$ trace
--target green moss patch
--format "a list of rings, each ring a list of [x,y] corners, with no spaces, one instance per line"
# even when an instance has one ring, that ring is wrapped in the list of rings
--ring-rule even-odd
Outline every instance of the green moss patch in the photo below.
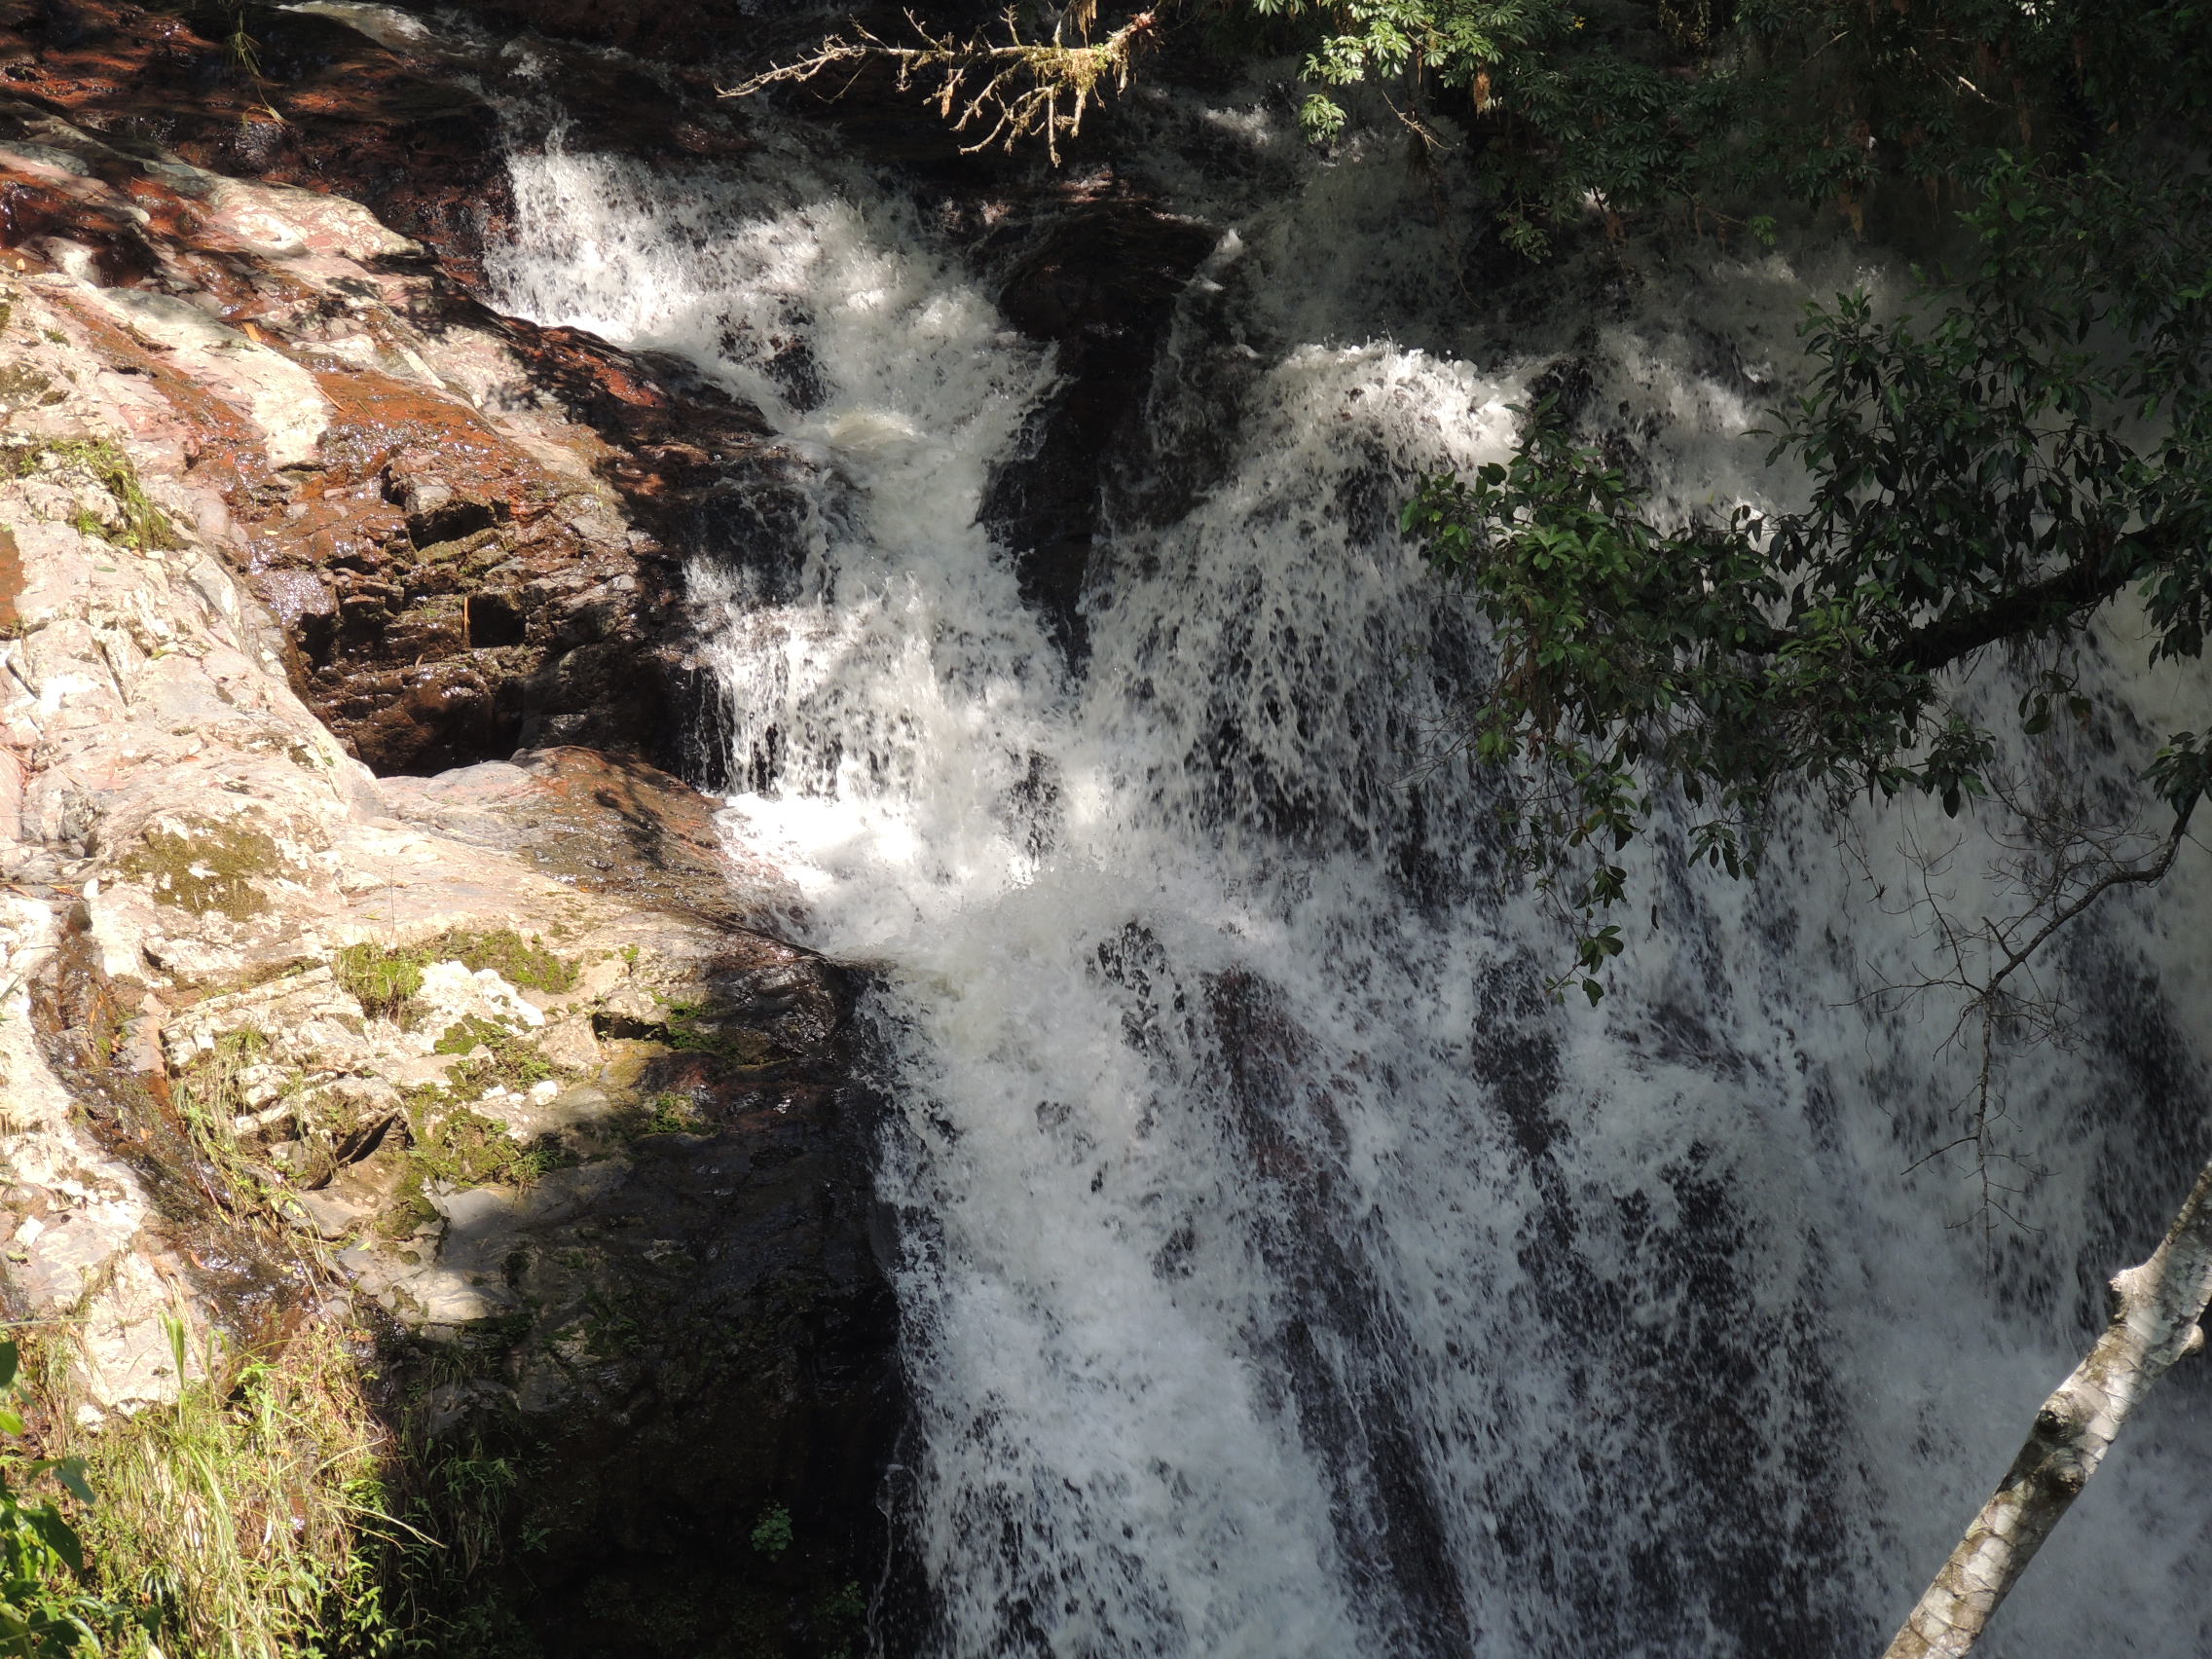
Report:
[[[617,1110],[613,1117],[613,1128],[626,1140],[653,1134],[709,1132],[714,1125],[690,1096],[679,1092],[663,1092]]]
[[[409,1000],[421,989],[424,969],[435,962],[458,961],[472,973],[491,968],[519,989],[560,994],[573,987],[579,975],[576,963],[546,948],[535,935],[528,939],[511,929],[477,931],[453,929],[416,944],[395,948],[365,941],[343,948],[332,960],[335,978],[371,1014],[395,1018],[404,1017]]]
[[[491,1088],[503,1086],[518,1093],[556,1075],[557,1069],[535,1042],[497,1022],[470,1015],[448,1028],[434,1044],[435,1052],[472,1056],[449,1071],[449,1089],[465,1097],[479,1097]]]
[[[42,438],[0,445],[0,477],[21,478],[43,469],[51,459],[57,470],[75,470],[85,474],[107,494],[116,508],[116,522],[111,524],[82,514],[76,528],[121,546],[140,551],[180,548],[185,544],[166,515],[149,498],[129,456],[108,439]]]
[[[497,1185],[525,1189],[555,1169],[576,1165],[580,1158],[552,1135],[542,1135],[527,1145],[517,1142],[498,1122],[464,1107],[440,1110],[418,1094],[410,1112],[413,1139],[399,1190],[379,1230],[387,1237],[404,1237],[436,1221],[437,1213],[426,1193],[433,1182],[458,1190]]]
[[[142,836],[140,846],[118,866],[126,877],[145,880],[156,901],[202,916],[216,911],[240,922],[269,912],[270,903],[255,881],[279,876],[288,867],[271,835],[238,821],[197,818],[185,820],[176,828],[150,830]]]
[[[422,988],[423,969],[430,959],[416,951],[391,950],[371,942],[361,942],[342,948],[332,959],[333,975],[338,983],[360,1003],[366,1014],[391,1017]]]
[[[661,1039],[675,1050],[705,1053],[743,1065],[756,1065],[775,1057],[775,1044],[760,1031],[743,1023],[737,1016],[701,1002],[680,1002],[666,1005]]]

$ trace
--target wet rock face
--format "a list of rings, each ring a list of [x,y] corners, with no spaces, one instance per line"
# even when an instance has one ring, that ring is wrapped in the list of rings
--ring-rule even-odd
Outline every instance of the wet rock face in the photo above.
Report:
[[[1056,344],[1063,381],[1037,420],[1028,455],[998,472],[984,505],[983,520],[1014,549],[1023,596],[1046,617],[1072,663],[1080,665],[1088,650],[1081,605],[1117,438],[1133,420],[1150,385],[1155,355],[1174,300],[1218,238],[1211,227],[1162,212],[1139,199],[1108,198],[1051,214],[1019,254],[999,297],[1007,318],[1028,336]]]
[[[576,885],[738,927],[793,926],[798,920],[798,898],[779,869],[724,837],[715,822],[715,803],[673,776],[639,760],[576,747],[520,752],[507,762],[488,762],[428,778],[388,781],[384,793],[407,819],[461,842],[517,855],[530,866]]]
[[[525,28],[549,37],[616,46],[644,56],[677,63],[756,51],[762,43],[812,44],[835,19],[804,13],[788,18],[750,0],[625,0],[596,4],[591,0],[461,0],[458,10],[497,27]],[[887,9],[877,22],[887,32],[896,32],[905,15],[917,16],[933,26],[976,30],[997,22],[1004,9],[988,0],[922,0],[910,7]]]
[[[294,683],[352,753],[381,774],[431,772],[548,743],[576,743],[676,759],[688,685],[678,545],[669,536],[734,475],[790,465],[762,445],[762,424],[749,407],[571,329],[542,329],[494,314],[466,296],[412,244],[345,199],[238,181],[180,162],[139,155],[20,101],[0,105],[0,261],[67,279],[72,359],[124,378],[135,435],[165,448],[201,489],[193,512],[241,563],[291,637]],[[65,368],[22,363],[0,394],[29,404],[66,399]]]
[[[672,631],[677,573],[602,498],[577,488],[463,404],[378,372],[332,362],[316,379],[331,410],[316,469],[282,480],[248,540],[261,590],[289,624],[312,701],[334,731],[378,773],[433,772],[544,741],[670,752],[676,720],[653,646]]]
[[[98,129],[119,142],[157,144],[197,165],[229,174],[337,192],[368,205],[386,224],[431,246],[457,271],[479,276],[482,247],[506,217],[508,199],[495,117],[479,96],[426,59],[405,34],[382,43],[328,17],[254,6],[246,16],[258,82],[228,42],[234,28],[227,7],[213,2],[156,10],[118,0],[37,0],[0,6],[0,67],[12,92]]]
[[[650,761],[677,759],[695,675],[680,569],[687,555],[788,564],[776,514],[729,515],[727,501],[784,499],[803,463],[770,445],[756,414],[669,362],[493,313],[470,294],[504,191],[491,114],[414,35],[375,41],[325,17],[250,8],[263,80],[244,79],[219,39],[224,11],[1,1],[0,223],[0,1315],[69,1319],[85,1338],[76,1390],[95,1414],[174,1397],[163,1319],[177,1300],[249,1346],[311,1318],[383,1325],[393,1376],[428,1389],[390,1402],[397,1428],[499,1443],[542,1472],[502,1522],[543,1545],[506,1588],[545,1652],[824,1652],[851,1640],[882,1545],[874,1495],[898,1421],[892,1301],[870,1240],[874,1098],[856,1083],[846,977],[769,934],[798,909],[774,870],[725,853],[710,801]],[[601,129],[677,119],[611,68],[577,102]],[[709,155],[742,142],[727,121],[684,115],[676,147]],[[746,1542],[777,1514],[793,1535],[787,1552]]]

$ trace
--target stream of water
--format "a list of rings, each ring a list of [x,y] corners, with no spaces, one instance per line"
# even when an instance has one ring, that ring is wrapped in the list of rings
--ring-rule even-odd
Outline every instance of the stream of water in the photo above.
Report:
[[[1926,966],[1900,821],[1938,850],[1945,826],[1868,817],[1858,868],[1821,824],[1788,836],[1756,884],[1692,875],[1665,837],[1639,860],[1632,946],[1599,1011],[1542,997],[1562,939],[1501,868],[1481,778],[1436,746],[1484,648],[1393,526],[1416,473],[1502,456],[1530,378],[1572,356],[1595,423],[1620,433],[1675,508],[1788,497],[1747,432],[1788,381],[1797,308],[1861,276],[1849,248],[1737,259],[1709,246],[1620,278],[1565,268],[1553,301],[1457,276],[1480,231],[1438,212],[1392,149],[1316,161],[1265,104],[1161,95],[1131,111],[1128,175],[1221,237],[1181,301],[1088,586],[1089,659],[1071,670],[1018,592],[1013,556],[977,523],[993,470],[1020,454],[1056,366],[995,310],[992,284],[890,184],[805,129],[768,124],[742,164],[662,167],[552,146],[516,155],[519,236],[497,272],[506,308],[684,355],[758,404],[806,469],[803,567],[700,566],[732,735],[732,828],[804,884],[822,948],[885,968],[879,1007],[901,1106],[880,1177],[905,1227],[898,1282],[917,1418],[899,1519],[931,1580],[934,1627],[902,1642],[949,1659],[1771,1659],[1873,1653],[2080,1350],[2098,1277],[2145,1252],[2204,1152],[2199,883],[2099,917],[2063,964],[2081,1039],[2010,1067],[2010,1144],[2046,1171],[1987,1263],[1955,1164],[1906,1167],[1945,1136],[1967,1064],[1938,1051],[1949,1005],[1855,1006],[1865,986]],[[2019,1659],[2211,1651],[2203,1383],[2184,1379],[2154,1406],[2035,1569],[1987,1650]],[[1934,878],[1962,910],[1977,902],[1983,848],[1969,839]]]

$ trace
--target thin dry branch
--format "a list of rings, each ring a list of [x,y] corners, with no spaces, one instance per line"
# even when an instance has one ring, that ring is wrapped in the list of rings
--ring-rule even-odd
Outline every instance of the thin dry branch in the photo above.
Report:
[[[911,91],[919,80],[936,77],[930,99],[957,133],[980,129],[982,135],[961,149],[969,155],[994,146],[1010,151],[1023,138],[1042,136],[1052,164],[1058,165],[1060,138],[1079,134],[1086,111],[1128,87],[1134,57],[1159,26],[1154,12],[1141,12],[1097,42],[1088,40],[1088,24],[1095,12],[1094,0],[1063,17],[1049,41],[1024,40],[1013,11],[1005,16],[1008,40],[1002,44],[935,34],[909,12],[907,21],[922,45],[898,47],[857,24],[850,34],[828,36],[814,52],[721,92],[723,96],[748,96],[779,83],[803,84],[834,68],[883,62],[896,65],[900,91]],[[1080,38],[1070,45],[1062,34],[1072,17]]]
[[[2051,916],[2032,938],[2018,947],[2006,947],[2003,964],[1983,985],[1984,996],[1995,996],[2006,979],[2026,963],[2056,932],[2083,913],[2103,894],[2121,885],[2153,884],[2164,877],[2187,837],[2189,816],[2186,812],[2178,818],[2158,855],[2144,865],[2116,867],[2092,883]]]
[[[1955,893],[1937,886],[1965,838],[1930,850],[1907,832],[1904,851],[1920,872],[1914,887],[1893,909],[1862,852],[1857,859],[1887,910],[1924,917],[1920,932],[1943,963],[1920,977],[1889,980],[1851,1000],[1854,1005],[1890,1003],[1940,992],[1957,996],[1956,1013],[1937,1051],[1972,1046],[1976,1061],[1973,1080],[1957,1105],[1965,1121],[1964,1132],[1913,1161],[1910,1170],[1964,1149],[1972,1156],[1966,1178],[1980,1189],[1974,1215],[1959,1225],[1976,1225],[1993,1259],[1999,1221],[2025,1227],[2005,1200],[2026,1190],[1998,1179],[1998,1166],[2011,1165],[2030,1183],[2042,1172],[1994,1143],[1993,1132],[2005,1116],[1998,1063],[2000,1047],[2067,1044],[2074,1012],[2056,990],[2042,980],[2035,966],[2056,935],[2117,888],[2155,885],[2169,872],[2190,833],[2186,813],[2157,838],[2137,824],[2111,825],[2076,803],[2033,800],[2023,781],[1992,776],[1992,793],[2020,826],[2016,835],[2000,838],[2011,855],[1992,860],[1988,873],[2019,893],[2021,905],[2012,915],[1962,916]]]

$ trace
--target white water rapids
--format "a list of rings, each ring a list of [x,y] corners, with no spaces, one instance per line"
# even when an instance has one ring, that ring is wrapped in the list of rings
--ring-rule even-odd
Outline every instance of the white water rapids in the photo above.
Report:
[[[1118,524],[1093,555],[1088,665],[1066,669],[977,510],[1056,373],[994,310],[992,285],[885,182],[813,133],[763,123],[760,151],[722,168],[547,150],[515,158],[520,235],[498,265],[510,310],[686,355],[753,400],[813,468],[803,571],[702,563],[733,734],[733,826],[806,885],[821,948],[884,969],[878,1011],[898,1071],[880,1182],[905,1228],[898,1282],[917,1420],[898,1518],[931,1581],[934,1627],[891,1640],[935,1655],[1251,1659],[1764,1659],[1873,1653],[2015,1448],[2035,1404],[2079,1356],[2102,1274],[2146,1253],[2205,1151],[2201,880],[2103,912],[2065,961],[2083,1040],[2010,1068],[2011,1144],[2047,1172],[1985,1267],[1954,1164],[1905,1168],[1945,1137],[1969,1072],[1936,1051],[1950,1006],[1850,1007],[1867,983],[1926,967],[1894,817],[1867,819],[1871,884],[1816,830],[1789,839],[1756,884],[1693,874],[1667,849],[1641,859],[1629,951],[1599,1012],[1541,998],[1561,939],[1496,868],[1479,774],[1418,765],[1481,651],[1393,524],[1414,474],[1503,455],[1530,377],[1568,350],[1589,365],[1597,419],[1628,436],[1676,504],[1773,497],[1751,427],[1787,376],[1797,307],[1854,276],[1847,254],[1734,261],[1708,247],[1610,293],[1566,270],[1550,309],[1488,300],[1394,151],[1319,163],[1263,111],[1160,100],[1147,182],[1223,239],[1179,304]],[[2033,1570],[1987,1650],[2018,1659],[2212,1652],[2204,1382],[2176,1374]],[[1970,843],[1937,877],[1971,910],[1982,850]]]

